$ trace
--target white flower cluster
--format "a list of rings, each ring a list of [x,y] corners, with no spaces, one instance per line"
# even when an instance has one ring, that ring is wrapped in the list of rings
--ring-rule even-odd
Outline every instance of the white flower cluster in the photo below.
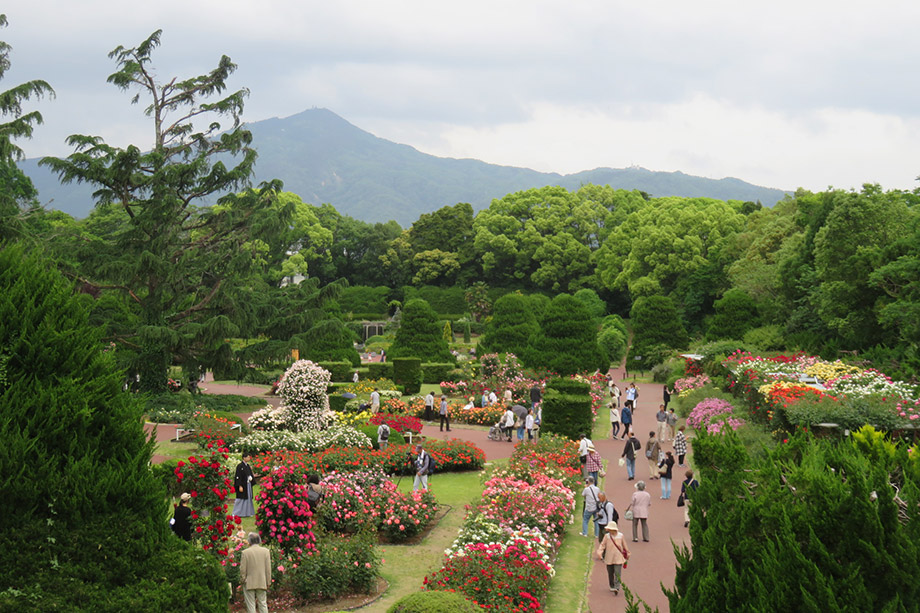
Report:
[[[501,526],[494,520],[482,515],[476,515],[466,521],[457,538],[449,548],[445,550],[445,555],[449,558],[466,555],[466,546],[477,543],[498,544],[505,548],[516,541],[524,541],[527,548],[538,553],[546,564],[552,567],[550,555],[554,550],[553,543],[548,540],[538,528],[520,526],[516,529]]]
[[[248,425],[254,430],[270,431],[286,429],[290,417],[289,412],[284,406],[278,407],[269,404],[265,407],[255,412],[248,418]]]
[[[330,408],[326,392],[331,379],[331,373],[309,360],[298,360],[283,375],[278,386],[278,393],[283,399],[282,406],[290,412],[289,426],[296,431],[318,430],[324,427],[326,419],[324,415]]]
[[[400,399],[402,395],[399,391],[395,390],[379,390],[378,392],[381,398],[381,402],[392,399]]]
[[[261,431],[255,431],[249,435],[239,439],[231,445],[231,449],[236,452],[242,452],[247,451],[253,453],[283,450],[315,452],[334,446],[372,448],[371,439],[365,434],[350,427],[342,426],[334,426],[326,430],[316,430],[301,432],[293,432],[289,430]]]
[[[855,397],[862,397],[872,395],[879,395],[908,400],[916,400],[920,394],[917,386],[904,382],[895,382],[885,375],[874,370],[867,370],[857,374],[849,374],[827,382],[828,389],[834,394],[840,394]]]

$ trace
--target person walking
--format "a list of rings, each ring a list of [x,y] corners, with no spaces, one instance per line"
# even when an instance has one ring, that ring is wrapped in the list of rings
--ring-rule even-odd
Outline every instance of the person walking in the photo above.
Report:
[[[529,395],[531,403],[531,408],[536,409],[536,406],[541,402],[542,392],[540,384],[535,384],[529,391]]]
[[[446,395],[442,395],[440,401],[439,413],[440,421],[440,431],[444,431],[446,423],[446,431],[450,433],[450,428],[449,409]]]
[[[658,479],[658,465],[660,450],[661,452],[660,445],[657,439],[654,431],[649,431],[649,438],[645,445],[645,454],[649,469],[650,479]]]
[[[380,410],[380,396],[378,388],[375,387],[370,396],[371,404],[371,410],[372,414],[377,414]]]
[[[599,496],[599,501],[598,510],[596,518],[596,522],[599,530],[599,534],[598,538],[599,542],[604,538],[606,526],[611,522],[615,522],[619,521],[619,515],[615,508],[613,502],[608,499],[605,493],[602,490]]]
[[[626,400],[631,402],[631,406],[633,410],[637,409],[637,403],[639,395],[639,390],[634,383],[630,383],[630,384],[626,391]]]
[[[659,475],[661,483],[661,499],[666,500],[671,498],[673,468],[675,461],[671,451],[667,451],[664,458],[659,463]]]
[[[622,568],[626,567],[630,554],[625,538],[618,530],[617,522],[609,522],[605,528],[605,534],[601,541],[596,553],[597,557],[604,561],[607,569],[609,589],[616,597],[621,587],[621,574]]]
[[[657,438],[660,443],[666,442],[667,430],[667,412],[663,404],[661,404],[656,415],[656,430]]]
[[[535,421],[533,409],[528,409],[527,415],[525,419],[525,428],[527,432],[527,441],[533,441],[533,432]]]
[[[663,405],[666,411],[671,398],[674,390],[669,389],[666,384],[663,388]]]
[[[242,456],[242,460],[236,467],[234,479],[234,490],[236,494],[233,510],[233,515],[239,517],[250,517],[255,515],[253,503],[252,488],[254,477],[250,464],[251,458],[251,453],[245,451]]]
[[[611,389],[611,393],[615,408],[620,408],[620,401],[622,392],[619,387],[614,383]]]
[[[593,447],[593,443],[586,434],[581,434],[579,437],[579,455],[580,461],[583,467],[583,476],[587,476],[587,473],[584,468],[587,461],[588,449],[589,446]]]
[[[694,478],[694,473],[692,469],[688,469],[685,473],[685,479],[682,483],[681,490],[676,506],[683,506],[684,510],[684,527],[688,527],[690,522],[689,507],[693,492],[695,492],[699,484]]]
[[[587,475],[593,479],[595,484],[600,484],[599,477],[603,472],[603,460],[593,445],[588,445],[588,453],[585,468]]]
[[[424,421],[431,421],[434,413],[434,409],[435,399],[433,392],[429,391],[425,398]]]
[[[620,414],[620,419],[623,430],[623,437],[625,438],[627,434],[631,429],[633,420],[632,409],[632,401],[626,400]]]
[[[257,605],[259,613],[268,613],[267,596],[267,591],[272,579],[270,550],[261,546],[261,539],[258,533],[250,532],[248,536],[249,547],[242,552],[239,568],[240,578],[240,583],[243,587],[243,592],[247,613],[257,613]]]
[[[681,467],[685,466],[685,457],[687,453],[687,441],[684,432],[685,426],[681,425],[678,430],[675,436],[673,445],[674,447],[674,451],[678,457],[678,465]]]
[[[582,490],[583,504],[583,519],[581,536],[588,536],[588,523],[595,518],[600,500],[600,491],[591,477],[585,479],[586,487]],[[595,537],[599,531],[595,521]]]
[[[643,542],[649,542],[649,531],[647,522],[649,515],[649,509],[651,505],[651,496],[646,490],[646,483],[643,481],[638,481],[635,486],[636,490],[633,494],[627,510],[632,512],[632,530],[633,542],[638,542],[638,526],[641,522],[642,528]]]
[[[625,458],[625,462],[629,481],[635,479],[635,467],[636,453],[641,447],[641,443],[635,436],[633,432],[630,430],[625,433],[627,438],[621,458]]]
[[[415,466],[416,472],[413,485],[413,491],[421,489],[428,490],[428,477],[430,473],[430,455],[424,450],[423,446],[420,442],[415,448],[416,453]]]
[[[612,439],[617,440],[620,427],[620,413],[617,407],[611,402],[609,406],[611,427]]]

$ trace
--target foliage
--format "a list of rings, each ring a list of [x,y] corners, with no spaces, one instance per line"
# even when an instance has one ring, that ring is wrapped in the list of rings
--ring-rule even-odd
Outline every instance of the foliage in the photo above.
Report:
[[[478,350],[485,353],[513,353],[517,355],[524,355],[529,347],[530,340],[539,330],[536,318],[530,307],[530,300],[520,293],[510,293],[504,295],[495,302],[492,316],[488,323],[478,346]]]
[[[387,609],[387,613],[479,613],[483,610],[476,602],[468,599],[459,593],[447,591],[424,591],[410,594],[403,597]]]
[[[438,326],[436,314],[424,300],[417,299],[408,301],[403,309],[401,322],[393,343],[387,355],[392,358],[401,357],[416,357],[423,361],[440,362],[455,362],[455,358],[450,352]]]
[[[547,382],[544,398],[543,421],[541,428],[544,432],[559,434],[574,439],[580,434],[590,433],[592,428],[591,399],[588,394],[590,387],[586,384],[563,379],[553,379]]]
[[[725,292],[723,296],[714,303],[715,314],[708,321],[707,338],[711,339],[734,338],[732,339],[742,338],[747,331],[757,326],[759,316],[755,302],[743,289],[733,288]]]
[[[376,584],[376,578],[378,574],[379,561],[373,532],[363,532],[349,536],[333,534],[325,535],[318,541],[317,546],[294,567],[285,571],[291,573],[290,581],[296,596],[307,600],[330,600],[354,593],[370,593]]]
[[[540,320],[540,331],[531,337],[530,346],[524,357],[525,363],[532,367],[541,367],[560,374],[573,374],[577,372],[593,371],[599,368],[604,372],[609,365],[605,360],[598,347],[596,326],[590,313],[584,305],[568,294],[560,294],[553,299]]]
[[[0,250],[0,346],[9,357],[6,368],[7,385],[0,392],[0,437],[4,441],[0,455],[0,485],[7,503],[18,510],[7,517],[0,542],[3,576],[0,580],[3,608],[20,609],[151,610],[150,603],[168,603],[185,609],[222,610],[227,600],[219,564],[210,555],[176,542],[165,521],[168,511],[165,493],[148,467],[153,449],[142,428],[141,407],[133,396],[122,392],[123,377],[111,352],[104,351],[97,328],[89,323],[85,299],[73,293],[73,286],[36,257],[17,246]],[[184,593],[181,606],[173,596],[176,589]],[[172,578],[172,585],[161,582],[162,571]]]
[[[417,394],[421,386],[422,380],[421,359],[414,357],[393,358],[393,376],[395,383],[403,389],[406,394]]]
[[[145,113],[153,119],[153,141],[143,146],[113,147],[96,136],[72,135],[67,142],[76,149],[67,159],[45,158],[41,161],[65,182],[87,183],[95,187],[94,198],[113,220],[111,231],[94,238],[94,252],[72,272],[99,293],[112,295],[98,304],[109,339],[117,343],[132,371],[140,374],[141,389],[159,391],[166,385],[166,370],[174,358],[194,371],[202,365],[217,367],[229,362],[226,339],[237,335],[247,302],[243,297],[252,287],[262,238],[279,233],[290,217],[292,209],[276,204],[280,183],[263,184],[258,190],[247,189],[257,154],[251,147],[251,134],[239,126],[247,90],[239,90],[221,98],[236,65],[223,55],[213,71],[198,77],[158,82],[150,57],[161,41],[159,29],[135,48],[118,47],[109,54],[118,68],[107,80],[124,91],[138,90],[132,102],[149,97]],[[203,209],[197,205],[217,197],[217,204]],[[226,117],[232,122],[229,131],[217,120]]]

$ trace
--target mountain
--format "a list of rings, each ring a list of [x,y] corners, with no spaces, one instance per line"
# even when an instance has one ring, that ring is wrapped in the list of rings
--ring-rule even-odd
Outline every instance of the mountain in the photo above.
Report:
[[[571,190],[588,183],[607,184],[615,188],[638,189],[655,196],[680,196],[759,201],[770,207],[786,194],[782,190],[756,186],[734,178],[715,180],[674,172],[660,172],[637,168],[620,169],[602,168],[566,175],[538,172],[530,169],[496,165],[472,159],[441,158],[423,153],[409,146],[385,140],[360,129],[327,109],[312,109],[283,119],[273,118],[249,124],[259,156],[255,170],[255,183],[277,177],[284,182],[285,190],[299,194],[304,201],[314,204],[330,203],[340,212],[368,222],[395,220],[406,228],[423,213],[460,202],[469,202],[477,210],[487,207],[491,200],[516,191],[549,185],[559,185]],[[77,217],[84,217],[92,208],[92,188],[85,185],[62,186],[46,168],[38,167],[36,158],[22,162],[21,168],[33,181],[39,191],[41,202]]]

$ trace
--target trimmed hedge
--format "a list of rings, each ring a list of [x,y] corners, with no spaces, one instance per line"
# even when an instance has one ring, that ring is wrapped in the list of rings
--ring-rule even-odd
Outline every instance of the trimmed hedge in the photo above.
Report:
[[[348,400],[348,399],[338,394],[329,395],[329,406],[331,410],[340,413],[345,411],[345,406]]]
[[[397,386],[403,386],[405,394],[414,394],[419,393],[422,381],[421,358],[406,357],[404,358],[394,358],[393,363],[393,379]]]
[[[393,379],[393,366],[392,362],[372,362],[367,365],[368,377],[373,380],[384,379]]]
[[[443,381],[452,380],[450,373],[456,369],[456,365],[451,363],[424,363],[421,365],[422,371],[423,383],[430,384],[438,384]]]
[[[593,423],[591,408],[590,386],[586,383],[564,378],[551,379],[547,384],[544,399],[543,424],[541,428],[546,432],[562,435],[574,440],[581,434],[591,432]]]
[[[436,591],[422,591],[405,596],[392,605],[386,613],[480,613],[482,610],[477,603],[466,598],[461,594],[456,592]]]
[[[331,381],[336,382],[351,382],[354,368],[350,362],[346,361],[325,361],[317,363],[320,367],[325,369],[331,373]]]

